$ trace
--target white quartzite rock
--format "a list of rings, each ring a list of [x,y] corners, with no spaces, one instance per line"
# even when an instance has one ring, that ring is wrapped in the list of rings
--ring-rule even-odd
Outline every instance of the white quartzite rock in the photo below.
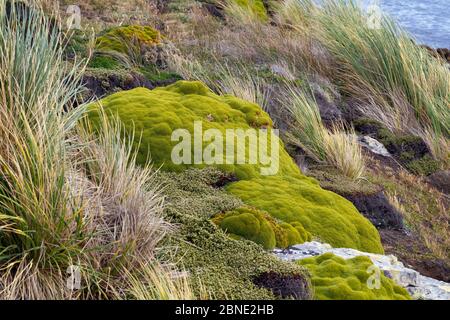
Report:
[[[450,300],[450,284],[427,277],[423,276],[416,271],[406,267],[393,255],[382,255],[363,252],[354,249],[346,248],[333,248],[328,244],[317,242],[309,242],[302,244],[293,246],[288,250],[283,250],[275,249],[274,254],[282,260],[293,261],[299,260],[310,257],[321,255],[328,252],[345,259],[350,259],[359,256],[368,256],[372,261],[386,276],[390,278],[399,285],[407,289],[413,297],[417,299],[436,300]]]
[[[360,136],[362,137],[358,137],[359,143],[364,147],[368,149],[372,152],[376,154],[381,155],[385,157],[389,157],[391,156],[389,152],[382,143],[373,138],[369,136]]]

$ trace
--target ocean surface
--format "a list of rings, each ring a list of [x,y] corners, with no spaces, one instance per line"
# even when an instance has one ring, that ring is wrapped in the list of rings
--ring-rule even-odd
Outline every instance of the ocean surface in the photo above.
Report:
[[[394,18],[407,30],[408,30],[417,41],[422,44],[426,44],[433,47],[441,47],[450,48],[450,0],[374,0],[368,2],[377,3],[381,7],[383,11],[387,13]]]

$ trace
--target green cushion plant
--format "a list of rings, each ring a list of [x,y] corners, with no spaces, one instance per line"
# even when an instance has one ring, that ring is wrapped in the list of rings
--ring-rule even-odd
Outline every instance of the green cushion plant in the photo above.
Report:
[[[255,14],[262,20],[267,20],[268,17],[266,8],[263,0],[231,0],[231,2],[233,2],[244,8],[246,8],[250,10]]]
[[[96,39],[96,49],[102,51],[113,51],[125,54],[128,54],[130,50],[129,45],[147,46],[158,45],[161,41],[161,37],[160,32],[149,26],[131,25],[129,26],[122,26],[109,29]]]
[[[250,240],[261,245],[266,249],[272,249],[276,247],[285,248],[291,245],[298,244],[311,240],[311,235],[303,228],[301,233],[293,226],[284,222],[280,224],[267,213],[251,207],[245,206],[234,210],[217,215],[213,218],[213,222],[232,235],[238,238],[242,238]]]
[[[138,152],[137,161],[144,165],[150,156],[154,165],[168,171],[180,172],[192,167],[203,168],[207,164],[174,164],[171,157],[172,149],[180,142],[171,140],[172,132],[177,129],[186,129],[193,137],[194,121],[201,121],[204,130],[217,128],[223,135],[226,129],[263,129],[270,133],[272,129],[272,119],[257,105],[228,95],[220,96],[215,94],[201,82],[179,81],[172,85],[151,90],[139,88],[114,94],[100,101],[106,114],[122,119],[125,132],[130,133],[136,132],[133,143]],[[216,164],[218,168],[235,175],[239,181],[227,185],[227,191],[241,198],[245,204],[267,212],[273,217],[291,225],[284,228],[291,233],[283,240],[283,232],[278,232],[278,243],[285,241],[286,246],[295,240],[307,237],[306,231],[314,237],[319,238],[337,247],[348,247],[370,252],[379,253],[383,252],[378,232],[372,224],[360,214],[349,201],[331,192],[321,189],[316,180],[304,176],[284,148],[280,140],[279,172],[272,176],[261,175],[261,165],[245,164]],[[98,103],[91,105],[90,119],[94,124],[99,121]],[[248,151],[257,148],[257,144],[247,143]],[[194,156],[193,147],[190,156]],[[204,142],[204,147],[211,142]]]
[[[315,299],[322,300],[409,300],[411,298],[407,291],[385,276],[381,270],[375,268],[369,257],[363,256],[359,256],[352,259],[345,260],[330,253],[327,253],[320,256],[298,260],[298,264],[307,268],[311,276],[311,283],[313,287]]]

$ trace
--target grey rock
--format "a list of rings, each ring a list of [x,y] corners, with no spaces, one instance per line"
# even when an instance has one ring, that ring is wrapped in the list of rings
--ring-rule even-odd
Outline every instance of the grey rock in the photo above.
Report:
[[[368,149],[372,152],[379,155],[386,157],[390,157],[391,155],[389,152],[382,143],[375,139],[367,135],[365,136],[358,137],[358,139],[359,143],[364,147]]]

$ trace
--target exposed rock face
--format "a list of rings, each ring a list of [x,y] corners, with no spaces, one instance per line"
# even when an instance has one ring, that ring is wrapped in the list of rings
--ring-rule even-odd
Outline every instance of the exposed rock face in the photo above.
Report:
[[[390,255],[381,255],[368,253],[346,248],[332,248],[330,245],[318,242],[308,242],[303,244],[293,246],[289,251],[276,249],[273,253],[282,260],[291,261],[295,261],[314,256],[321,255],[328,252],[345,259],[349,259],[358,256],[368,256],[372,261],[384,274],[392,279],[399,285],[407,289],[413,297],[417,299],[436,300],[450,300],[450,284],[427,277],[423,276],[416,271],[406,267],[394,256]]]
[[[444,171],[440,171],[436,172],[428,177],[428,182],[437,189],[442,192],[446,194],[450,194],[450,170],[442,170]]]
[[[370,136],[383,144],[385,148],[392,156],[398,162],[412,173],[420,175],[427,176],[439,170],[439,164],[433,157],[429,148],[422,138],[417,136],[401,134],[395,134],[390,131],[382,124],[373,120],[363,118],[359,118],[353,122],[356,131],[363,136]]]
[[[379,229],[399,230],[403,229],[403,219],[401,214],[389,201],[386,196],[382,187],[373,184],[369,182],[361,182],[357,183],[341,175],[336,174],[331,171],[323,172],[325,171],[310,170],[308,174],[318,180],[322,188],[329,190],[342,196],[354,204],[358,211],[371,221],[373,225]]]
[[[319,108],[319,110],[322,120],[325,124],[330,126],[335,122],[342,120],[342,113],[340,109],[326,97],[323,93],[317,91],[315,92],[314,93],[315,99]]]
[[[93,98],[101,98],[120,91],[133,89],[138,87],[142,87],[150,89],[153,89],[160,86],[167,86],[181,79],[174,75],[165,79],[151,80],[141,73],[136,71],[97,69],[88,69],[84,75],[82,80],[86,90],[84,94],[83,100],[88,101]]]

